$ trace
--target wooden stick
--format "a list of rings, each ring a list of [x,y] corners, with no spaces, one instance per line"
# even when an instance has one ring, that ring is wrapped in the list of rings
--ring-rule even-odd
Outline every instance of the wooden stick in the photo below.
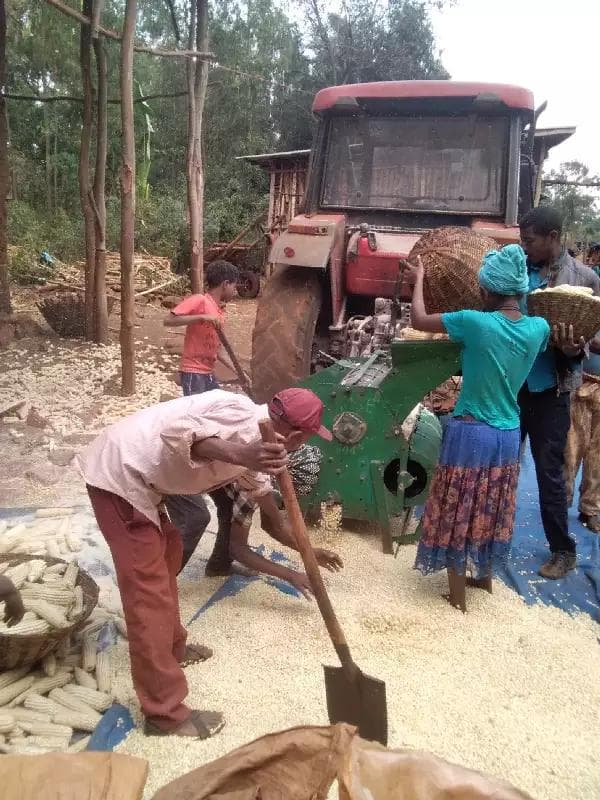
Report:
[[[333,645],[344,668],[352,679],[356,674],[358,669],[351,656],[347,642],[328,595],[312,545],[309,538],[304,520],[288,470],[286,469],[276,476],[281,492],[291,528],[318,606]],[[269,419],[259,422],[259,428],[264,442],[277,442],[272,423]]]
[[[142,296],[147,295],[167,286],[172,284],[180,280],[180,276],[177,277],[158,285],[137,293],[133,296],[137,298]]]
[[[232,363],[237,374],[242,387],[248,396],[253,400],[251,387],[243,370],[225,334],[221,328],[217,327],[216,329],[220,340],[224,347]]]

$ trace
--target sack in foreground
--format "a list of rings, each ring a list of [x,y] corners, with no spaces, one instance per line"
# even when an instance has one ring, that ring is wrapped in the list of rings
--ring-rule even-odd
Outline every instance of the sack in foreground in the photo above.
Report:
[[[338,780],[339,800],[468,800],[532,800],[529,796],[507,783],[445,761],[429,753],[407,749],[393,750],[361,739],[352,726],[342,724],[326,727],[300,727],[264,736],[166,785],[154,795],[153,800],[284,800],[326,800],[334,781]]]

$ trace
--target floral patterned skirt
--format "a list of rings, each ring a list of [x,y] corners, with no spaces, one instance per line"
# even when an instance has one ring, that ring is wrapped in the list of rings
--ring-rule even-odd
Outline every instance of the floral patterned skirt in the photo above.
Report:
[[[424,512],[421,538],[419,542],[415,567],[425,574],[447,568],[463,575],[469,569],[475,578],[484,578],[508,557],[514,522],[519,465],[520,429],[501,430],[482,423],[451,419],[445,431],[439,463],[434,474]]]

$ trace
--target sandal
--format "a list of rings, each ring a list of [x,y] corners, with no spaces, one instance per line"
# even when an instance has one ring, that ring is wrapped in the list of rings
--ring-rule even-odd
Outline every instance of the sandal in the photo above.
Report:
[[[144,730],[145,735],[150,736],[179,736],[196,740],[204,740],[210,738],[218,733],[223,729],[225,722],[223,715],[219,712],[193,710],[188,719],[184,722],[191,722],[197,731],[197,735],[178,734],[180,726],[174,729],[165,731],[159,728],[153,723],[148,720],[145,721]]]
[[[188,666],[206,661],[213,655],[213,651],[211,648],[197,644],[187,644],[183,658],[179,661],[179,665],[184,668]]]

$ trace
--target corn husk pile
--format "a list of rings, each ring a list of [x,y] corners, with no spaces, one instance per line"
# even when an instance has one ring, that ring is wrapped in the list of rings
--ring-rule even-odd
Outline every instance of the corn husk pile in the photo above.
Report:
[[[444,575],[425,578],[413,569],[415,546],[403,545],[397,558],[382,555],[378,537],[344,530],[336,546],[346,566],[340,574],[323,574],[356,662],[366,673],[386,681],[391,748],[408,745],[509,781],[538,800],[587,800],[600,796],[600,771],[597,758],[600,657],[597,624],[585,615],[572,617],[555,608],[525,605],[519,596],[496,581],[493,595],[469,589],[466,616],[451,608],[441,596],[447,589]],[[118,750],[149,759],[150,771],[145,797],[149,800],[163,784],[264,734],[297,725],[328,724],[322,665],[338,663],[315,604],[292,598],[261,579],[249,582],[242,591],[212,605],[188,626],[189,640],[213,647],[215,655],[207,662],[186,668],[189,707],[223,711],[227,723],[222,732],[207,741],[182,741],[178,737],[146,738],[141,730],[134,730]],[[180,602],[184,625],[220,585],[220,581],[196,580],[201,564],[195,557],[180,578]],[[141,719],[130,676],[127,649],[121,642],[113,650],[116,696]],[[281,550],[255,528],[251,536],[251,544]],[[212,548],[213,538],[203,537],[198,558],[207,558]],[[311,530],[314,545],[327,546],[327,531]],[[298,554],[287,553],[297,564]]]
[[[83,628],[71,638],[64,639],[56,652],[46,656],[36,668],[25,667],[0,673],[0,752],[20,754],[42,753],[67,750],[77,752],[84,749],[103,712],[113,703],[113,668],[109,651],[99,648],[98,635],[109,624],[126,638],[125,622],[118,610],[105,604],[94,610]],[[20,591],[26,611],[23,621],[10,628],[0,622],[1,635],[17,636],[38,633],[72,625],[83,612],[83,596],[80,587],[74,586],[79,568],[74,556],[82,550],[81,538],[71,529],[72,508],[38,509],[35,519],[29,522],[18,522],[9,528],[5,522],[0,523],[0,551],[4,554],[30,554],[64,559],[69,562],[49,565],[40,557],[10,567],[8,561],[0,565],[3,574],[10,578]],[[4,604],[0,604],[1,618]]]

